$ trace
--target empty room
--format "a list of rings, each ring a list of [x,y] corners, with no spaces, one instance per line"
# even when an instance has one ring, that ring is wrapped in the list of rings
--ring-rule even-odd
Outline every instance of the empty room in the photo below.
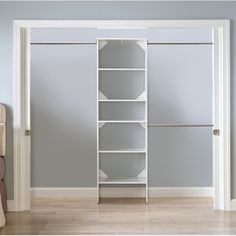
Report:
[[[236,1],[97,1],[32,1],[0,1],[0,166],[1,181],[0,186],[0,235],[60,235],[88,235],[114,235],[207,234],[236,234],[236,210],[234,122],[235,33]]]

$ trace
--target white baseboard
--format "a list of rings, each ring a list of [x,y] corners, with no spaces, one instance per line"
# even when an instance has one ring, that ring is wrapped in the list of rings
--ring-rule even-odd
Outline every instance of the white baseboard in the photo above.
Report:
[[[36,187],[31,189],[31,198],[48,198],[52,197],[57,198],[71,198],[75,197],[80,198],[96,198],[97,192],[97,188],[74,188],[60,187],[62,188],[54,187]],[[182,187],[178,188],[164,187],[163,188],[159,187],[150,187],[149,190],[149,195],[151,198],[160,197],[213,197],[213,187]],[[123,187],[111,187],[109,188],[101,188],[100,193],[102,197],[119,197],[117,198],[124,197],[142,197],[146,194],[144,188],[132,187],[133,188]],[[15,204],[15,200],[7,200],[8,211],[16,211]],[[236,199],[232,199],[231,202],[230,210],[236,210]]]
[[[15,205],[15,201],[13,200],[7,200],[7,211],[16,211]]]
[[[230,210],[232,211],[236,211],[236,199],[231,199],[230,204]]]
[[[60,198],[67,197],[65,198],[74,197],[87,197],[95,198],[97,193],[97,188],[69,188],[39,187],[35,187],[31,189],[31,194],[32,198],[49,197],[55,197]],[[213,197],[213,187],[191,187],[169,188],[150,187],[149,190],[149,196],[154,198],[155,197]],[[103,188],[99,191],[102,197],[141,197],[145,196],[145,192],[144,188],[132,187],[133,188],[121,187],[111,187],[109,188]]]
[[[158,188],[150,188],[149,195],[151,197],[213,197],[214,192],[214,188],[212,187],[162,187]]]
[[[91,188],[83,187],[85,188],[75,187],[33,187],[35,188],[31,188],[31,196],[32,198],[49,197],[56,197],[61,198],[66,197],[64,198],[75,197],[95,197],[96,195],[96,188]]]

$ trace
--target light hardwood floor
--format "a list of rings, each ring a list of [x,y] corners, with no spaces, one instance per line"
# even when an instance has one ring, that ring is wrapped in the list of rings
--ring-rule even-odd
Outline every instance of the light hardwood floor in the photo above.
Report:
[[[7,224],[4,228],[0,230],[0,234],[236,234],[236,212],[225,212],[212,209],[212,200],[208,198],[170,198],[158,199],[150,199],[149,204],[145,204],[143,199],[104,199],[101,204],[97,205],[94,199],[41,199],[33,200],[32,205],[32,210],[29,212],[22,212],[18,213],[10,212],[6,214]]]

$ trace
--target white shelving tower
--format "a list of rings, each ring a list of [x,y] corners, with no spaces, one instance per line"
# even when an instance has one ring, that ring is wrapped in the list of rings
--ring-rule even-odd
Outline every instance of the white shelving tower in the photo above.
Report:
[[[97,39],[97,202],[100,203],[100,188],[109,185],[124,185],[135,186],[139,185],[145,188],[145,201],[148,202],[148,147],[147,106],[147,39],[134,39],[126,38],[120,39],[108,38],[106,39]],[[102,147],[102,143],[101,130],[107,125],[117,125],[138,125],[140,130],[141,128],[143,133],[142,137],[143,145],[140,147],[135,146],[135,147],[114,148]],[[110,157],[108,155],[127,155],[127,158],[132,155],[141,155],[144,164],[143,168],[137,176],[127,176],[114,177],[110,176],[102,169],[101,160],[101,155],[105,155],[105,159]],[[137,93],[135,94],[131,85],[130,91],[132,92],[131,96],[127,91],[126,84],[123,84],[124,88],[113,88],[114,90],[107,95],[103,90],[102,86],[106,89],[108,85],[102,85],[101,79],[106,79],[110,87],[112,84],[112,78],[115,77],[114,83],[123,78],[123,82],[129,80],[133,80],[142,85],[141,90],[137,88]],[[112,118],[106,116],[105,119],[102,109],[103,105]],[[112,109],[116,108],[118,106],[116,110],[122,109],[120,113],[118,112],[118,118],[114,117],[114,113]],[[134,107],[139,110],[141,114],[136,118],[132,112],[135,111]],[[119,90],[121,95],[113,95]],[[132,109],[123,109],[129,105]],[[125,90],[126,92],[125,96],[122,96]],[[129,118],[125,117],[128,112]],[[114,131],[112,134],[117,135]]]

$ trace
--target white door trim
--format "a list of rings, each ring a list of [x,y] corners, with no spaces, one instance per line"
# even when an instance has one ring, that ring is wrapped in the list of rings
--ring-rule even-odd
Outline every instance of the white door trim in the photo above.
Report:
[[[180,2],[178,1],[191,2],[193,1],[202,2],[208,1],[213,2],[223,2],[226,0],[166,0],[164,1],[170,2],[168,1]],[[139,1],[144,1],[142,0],[118,0],[122,2]],[[15,1],[19,2],[23,0],[0,0],[0,2],[4,1],[9,2]],[[41,1],[53,1],[51,2],[58,1],[65,1],[63,0],[39,0]],[[148,1],[156,2],[163,1],[163,0],[150,0]],[[85,0],[73,0],[71,1],[80,2]],[[107,2],[112,1],[118,1],[116,0],[103,0]],[[38,1],[38,0],[26,0],[30,2]],[[100,0],[86,0],[90,2],[91,1],[102,1]],[[232,2],[236,1],[236,0],[227,0],[231,2]]]
[[[165,27],[176,28],[188,28],[211,27],[214,32],[214,58],[213,62],[214,74],[214,87],[213,105],[214,109],[213,119],[214,129],[220,129],[220,136],[214,136],[213,143],[214,162],[213,166],[214,178],[214,205],[215,209],[230,210],[232,205],[230,194],[230,21],[228,20],[15,20],[13,29],[14,33],[13,46],[14,65],[13,92],[13,108],[14,150],[14,201],[15,211],[30,210],[30,137],[24,134],[25,130],[30,129],[30,104],[29,52],[30,48],[29,41],[29,32],[31,28],[91,28],[107,28],[137,28],[144,27],[161,28]]]
[[[13,78],[13,116],[14,148],[13,152],[14,158],[14,202],[12,205],[16,208],[13,210],[25,210],[30,209],[30,141],[30,137],[28,136],[26,137],[24,133],[26,129],[30,129],[30,123],[29,111],[30,107],[29,103],[30,99],[29,72],[29,42],[29,28],[21,27],[14,22],[13,41]]]

